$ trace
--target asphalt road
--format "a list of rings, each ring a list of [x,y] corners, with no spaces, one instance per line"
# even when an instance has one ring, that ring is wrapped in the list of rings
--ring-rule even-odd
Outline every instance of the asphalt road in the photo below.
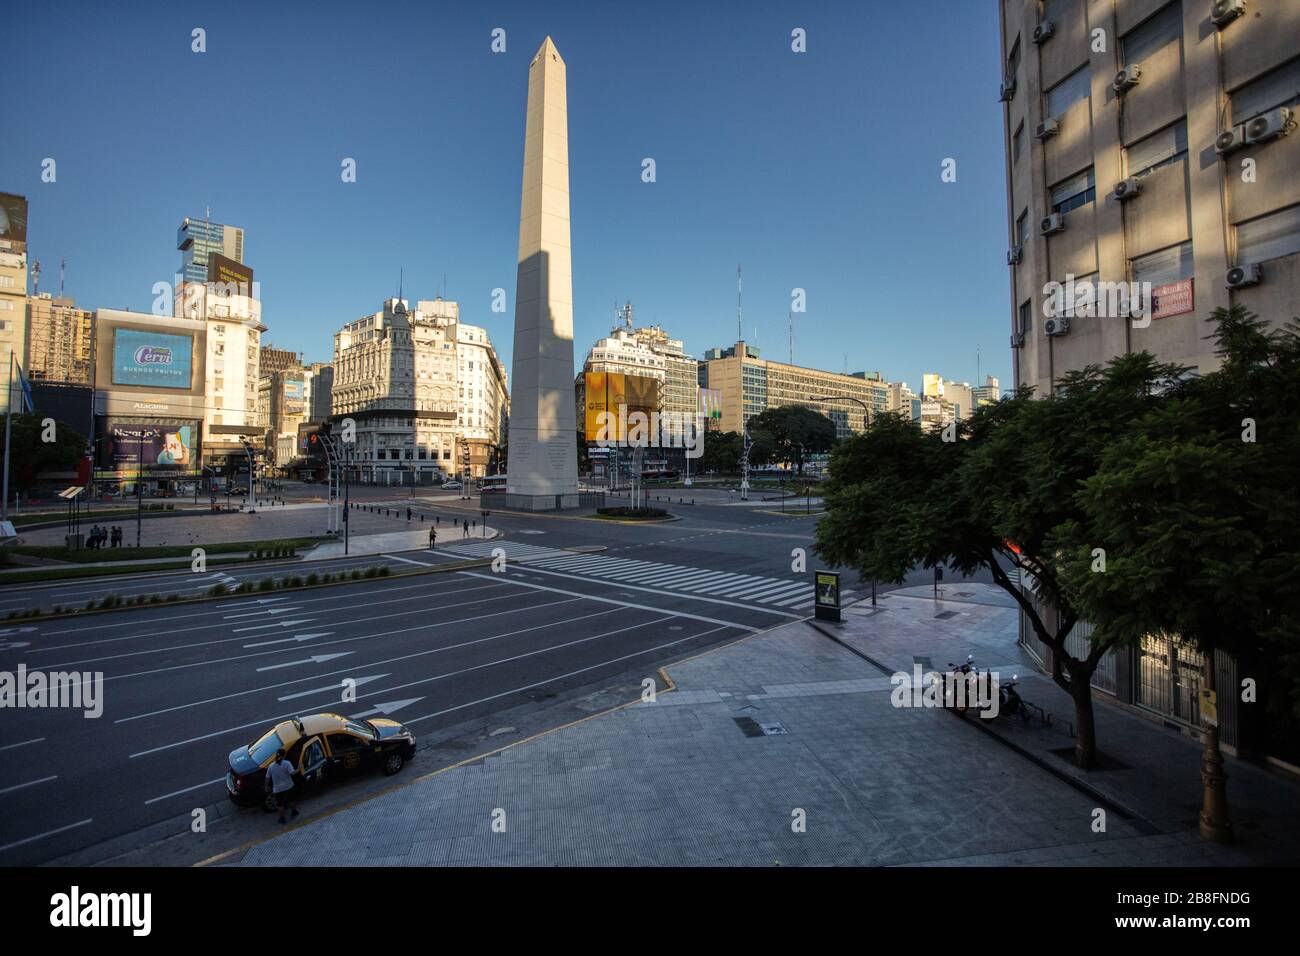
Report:
[[[0,710],[0,865],[40,863],[101,846],[115,852],[185,829],[196,807],[222,817],[221,849],[266,831],[268,817],[257,810],[231,811],[224,796],[227,753],[288,716],[330,710],[353,716],[389,714],[409,724],[422,742],[451,738],[463,728],[550,701],[600,699],[600,688],[634,688],[666,662],[811,614],[811,553],[805,573],[792,570],[794,548],[810,549],[814,520],[719,503],[677,506],[681,521],[636,526],[589,519],[493,514],[491,524],[506,531],[499,542],[446,541],[436,553],[413,551],[386,559],[406,568],[504,552],[508,562],[500,574],[487,569],[387,577],[325,588],[0,627],[0,668],[103,674],[103,715],[90,720],[73,708]],[[425,748],[408,774],[437,768],[442,757]],[[847,573],[841,581],[849,600],[864,598],[869,591]],[[211,587],[210,576],[167,575],[201,591]],[[380,776],[345,787],[349,794],[392,782]],[[340,699],[343,678],[357,681],[355,702]],[[303,805],[309,814],[331,804],[322,796]],[[455,507],[455,496],[436,495],[439,505]],[[91,591],[103,583],[73,585]]]

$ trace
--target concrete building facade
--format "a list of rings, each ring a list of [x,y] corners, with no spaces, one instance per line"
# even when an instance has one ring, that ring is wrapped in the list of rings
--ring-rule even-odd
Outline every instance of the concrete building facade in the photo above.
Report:
[[[24,197],[0,192],[0,367],[0,374],[6,383],[0,390],[0,413],[9,408],[11,388],[9,378],[11,362],[16,365],[24,361],[27,337],[27,322],[26,318],[28,285],[27,226],[27,202]],[[15,407],[21,407],[21,402],[16,400]]]
[[[768,408],[795,405],[810,407],[835,421],[840,438],[862,432],[870,416],[889,409],[890,386],[876,373],[843,374],[761,359],[759,349],[738,341],[733,347],[707,350],[700,367],[700,385],[721,394],[721,418],[707,422],[710,430],[741,432],[744,422]]]
[[[1275,324],[1296,315],[1300,282],[1300,137],[1294,134],[1300,91],[1300,3],[1213,3],[1201,0],[1000,0],[1007,189],[1011,338],[1015,381],[1047,394],[1065,371],[1142,349],[1204,372],[1217,367],[1204,319],[1217,307],[1240,303]],[[1150,318],[1115,315],[1079,296],[1057,316],[1047,315],[1048,284],[1068,280],[1143,284],[1152,297]]]
[[[48,292],[29,297],[27,304],[26,358],[23,365],[31,379],[93,386],[94,366],[94,331],[93,310],[78,309],[72,299],[54,297]]]

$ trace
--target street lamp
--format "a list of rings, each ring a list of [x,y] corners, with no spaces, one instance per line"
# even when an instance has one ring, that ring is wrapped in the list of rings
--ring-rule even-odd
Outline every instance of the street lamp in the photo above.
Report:
[[[867,404],[862,400],[852,396],[811,396],[810,401],[818,402],[851,401],[857,403],[862,407],[864,416],[864,430],[870,421],[870,410]],[[877,602],[876,593],[876,583],[874,579],[871,581],[872,605],[876,606]]]

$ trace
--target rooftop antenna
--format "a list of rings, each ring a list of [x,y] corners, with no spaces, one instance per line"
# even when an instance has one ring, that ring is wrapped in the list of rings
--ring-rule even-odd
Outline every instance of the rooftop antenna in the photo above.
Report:
[[[65,275],[66,259],[61,258],[60,267],[60,272],[59,297],[61,300],[64,296],[64,279]]]
[[[398,299],[399,305],[402,299],[404,283],[404,267],[399,269],[399,280]]]
[[[981,383],[980,374],[980,347],[977,342],[977,372],[976,379],[977,385]]]
[[[742,274],[741,265],[738,261],[737,272],[737,311],[738,333],[738,341],[743,341],[742,308]]]
[[[36,296],[39,294],[39,285],[41,268],[39,260],[34,260],[32,269],[33,283],[33,295]]]

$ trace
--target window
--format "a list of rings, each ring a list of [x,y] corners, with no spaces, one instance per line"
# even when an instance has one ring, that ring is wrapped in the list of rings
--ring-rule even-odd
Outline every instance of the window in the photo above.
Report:
[[[1125,152],[1127,172],[1130,176],[1142,174],[1176,161],[1187,153],[1186,120],[1180,121],[1143,139],[1126,148]]]
[[[1045,94],[1045,117],[1056,118],[1060,117],[1071,107],[1080,101],[1088,98],[1090,94],[1090,77],[1088,68],[1084,67],[1067,77]]]
[[[1032,300],[1027,300],[1019,306],[1018,325],[1018,332],[1022,334],[1026,334],[1030,331],[1032,323]]]
[[[1231,111],[1234,125],[1279,106],[1295,106],[1300,103],[1300,58],[1264,75],[1233,92],[1230,97]]]
[[[1018,161],[1023,150],[1024,138],[1024,122],[1022,121],[1017,128],[1013,135],[1012,144],[1012,150],[1013,164]]]
[[[1059,25],[1064,15],[1068,10],[1074,0],[1044,0],[1043,5],[1043,22],[1051,22]]]
[[[1027,238],[1028,216],[1028,211],[1026,208],[1016,220],[1015,229],[1015,244],[1022,248]]]
[[[1063,214],[1094,200],[1095,196],[1094,168],[1090,168],[1056,185],[1051,191],[1051,203],[1053,211]]]
[[[0,287],[12,287],[14,284],[13,276],[0,276]]]
[[[1168,284],[1189,278],[1193,275],[1192,245],[1189,241],[1176,246],[1155,252],[1132,260],[1132,281],[1138,283],[1149,283],[1154,287]]]
[[[0,310],[13,311],[13,303],[7,300],[0,300]]]
[[[1016,76],[1020,62],[1020,39],[1018,35],[1014,42],[1008,59],[1007,70],[1009,76],[1014,80]]]
[[[1139,64],[1170,43],[1180,40],[1183,30],[1181,3],[1171,3],[1158,13],[1125,35],[1121,41],[1123,61],[1126,65]]]
[[[1241,224],[1236,227],[1238,262],[1262,262],[1300,252],[1300,206],[1293,206]]]

